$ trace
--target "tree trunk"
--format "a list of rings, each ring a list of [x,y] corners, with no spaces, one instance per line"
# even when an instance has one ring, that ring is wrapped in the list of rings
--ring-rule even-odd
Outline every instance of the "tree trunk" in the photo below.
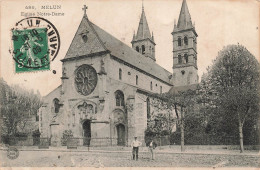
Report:
[[[244,152],[243,139],[243,126],[241,122],[241,120],[239,120],[239,131],[240,145],[240,153],[243,153]]]
[[[181,107],[181,122],[180,126],[181,130],[181,152],[185,151],[184,150],[184,128],[183,115],[183,107]]]

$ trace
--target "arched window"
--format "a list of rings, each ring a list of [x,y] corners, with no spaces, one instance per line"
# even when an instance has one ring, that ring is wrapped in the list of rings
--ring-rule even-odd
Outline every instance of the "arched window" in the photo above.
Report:
[[[150,84],[150,90],[153,90],[153,86],[151,81]]]
[[[54,112],[57,113],[59,112],[60,104],[59,105],[59,101],[56,97],[53,101],[54,108]]]
[[[184,58],[186,63],[190,62],[188,60],[188,55],[186,54],[184,54]]]
[[[146,46],[142,45],[142,54],[145,54],[145,47]]]
[[[122,80],[122,69],[120,67],[119,72],[119,80]]]
[[[139,47],[137,45],[136,50],[138,53],[139,51]]]
[[[182,57],[179,53],[178,58],[178,64],[181,64],[182,62]]]
[[[178,41],[178,46],[182,46],[182,40],[179,36]]]
[[[136,74],[136,85],[138,85],[138,76]]]
[[[184,38],[184,44],[187,45],[188,45],[188,39],[186,35]]]
[[[147,120],[150,119],[151,115],[150,114],[150,99],[148,97],[146,101],[147,107]]]
[[[115,92],[116,104],[116,106],[124,106],[124,95],[122,91],[118,90]]]

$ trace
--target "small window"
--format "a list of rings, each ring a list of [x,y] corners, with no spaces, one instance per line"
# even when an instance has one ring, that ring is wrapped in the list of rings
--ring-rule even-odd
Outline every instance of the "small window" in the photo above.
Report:
[[[162,86],[160,86],[160,94],[162,94]]]
[[[122,80],[122,71],[120,67],[119,72],[119,80]]]
[[[136,74],[136,85],[138,85],[138,76]]]
[[[115,92],[116,104],[116,106],[124,106],[124,95],[122,91],[118,90]]]
[[[186,54],[185,53],[184,58],[186,63],[188,63],[188,55]]]
[[[179,36],[178,41],[178,46],[182,46],[182,40]]]
[[[142,45],[142,54],[145,54],[145,47],[146,46]]]
[[[178,64],[181,64],[182,62],[182,57],[179,53],[178,58]]]
[[[59,112],[60,106],[59,101],[56,97],[53,101],[54,107],[54,112],[57,113]]]
[[[139,51],[139,47],[137,45],[136,50],[138,53]]]
[[[151,116],[150,111],[150,99],[148,97],[146,101],[147,103],[147,120],[149,120]]]
[[[82,34],[82,39],[84,43],[86,43],[88,39],[87,35],[86,34]]]
[[[151,81],[150,84],[150,90],[153,90],[153,86]]]
[[[184,44],[187,45],[188,45],[188,39],[185,35],[184,40]]]

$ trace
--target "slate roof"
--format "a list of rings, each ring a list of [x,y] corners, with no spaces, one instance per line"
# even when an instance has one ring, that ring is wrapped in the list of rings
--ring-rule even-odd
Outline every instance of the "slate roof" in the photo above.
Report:
[[[177,86],[172,87],[169,91],[169,93],[173,95],[178,94],[178,92],[184,92],[188,90],[195,90],[199,88],[199,84],[193,84],[184,86],[179,86],[175,87]]]
[[[193,27],[190,14],[188,8],[186,0],[183,0],[181,10],[179,16],[178,22],[177,25],[177,29],[184,29],[191,28]]]
[[[145,15],[144,8],[142,8],[142,12],[139,24],[137,33],[133,40],[134,41],[142,40],[147,38],[152,39],[149,28],[147,20]]]
[[[60,85],[57,87],[45,96],[43,97],[43,101],[47,103],[50,101],[46,101],[50,98],[48,97],[52,95],[55,94],[53,95],[57,94],[59,94],[55,97],[59,99],[60,97],[60,93],[62,86],[63,85]]]
[[[173,74],[168,71],[153,61],[137,52],[133,49],[116,38],[105,31],[99,27],[92,23],[93,27],[97,33],[107,49],[112,53],[110,54],[136,67],[160,79],[169,84],[171,84],[169,77]]]
[[[84,16],[80,23],[80,24],[71,43],[69,48],[63,60],[62,61],[67,59],[76,57],[81,56],[86,56],[91,54],[103,52],[107,51],[106,47],[104,45],[101,41],[95,30],[93,28],[92,23],[91,25],[87,17],[88,16]],[[84,42],[82,36],[85,35],[86,35],[87,39],[86,42]]]

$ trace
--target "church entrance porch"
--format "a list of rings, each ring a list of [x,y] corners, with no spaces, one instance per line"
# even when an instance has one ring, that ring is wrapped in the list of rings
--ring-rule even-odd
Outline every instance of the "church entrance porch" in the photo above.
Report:
[[[91,135],[91,120],[85,120],[83,124],[82,123],[83,131],[83,138],[84,136],[83,141],[83,145],[87,145],[88,146],[90,145]]]
[[[123,124],[119,124],[116,126],[117,132],[117,145],[120,146],[124,146],[125,144],[125,126]]]

